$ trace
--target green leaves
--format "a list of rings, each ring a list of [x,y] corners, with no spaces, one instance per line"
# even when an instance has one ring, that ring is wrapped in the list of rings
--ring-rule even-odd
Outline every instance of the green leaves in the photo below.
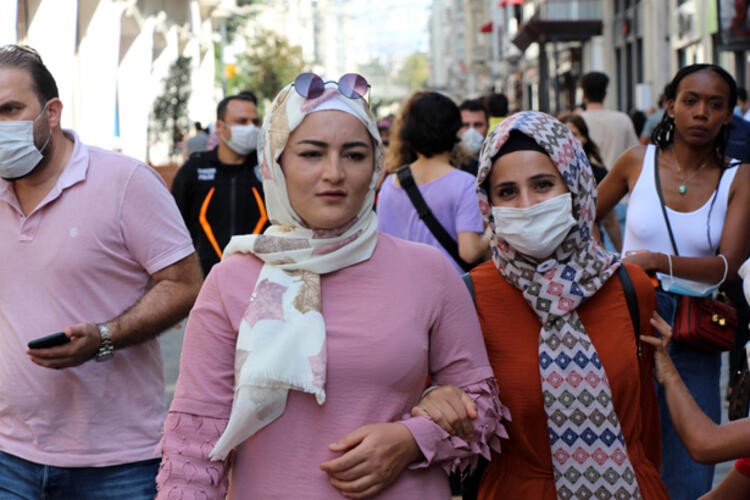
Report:
[[[191,57],[179,56],[170,67],[167,77],[163,81],[163,92],[154,100],[151,119],[151,136],[158,141],[167,139],[171,146],[171,151],[175,151],[184,134],[190,130],[190,122],[187,111],[187,104],[191,94]]]
[[[281,89],[285,85],[293,81],[296,76],[303,71],[304,65],[301,48],[290,44],[288,40],[268,30],[260,30],[247,41],[248,51],[238,56],[237,63],[236,76],[229,81],[228,93],[234,93],[244,90],[251,90],[256,93],[260,100],[271,100]]]

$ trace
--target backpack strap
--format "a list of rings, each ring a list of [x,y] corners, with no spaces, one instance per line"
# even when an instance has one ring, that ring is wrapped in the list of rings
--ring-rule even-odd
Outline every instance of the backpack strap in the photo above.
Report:
[[[472,269],[473,265],[466,262],[460,257],[457,243],[444,228],[436,218],[422,196],[415,182],[409,164],[398,169],[396,173],[401,186],[406,192],[420,218],[425,224],[444,249],[448,252],[456,263],[466,272]]]
[[[621,264],[616,271],[624,292],[631,319],[634,329],[638,358],[640,359],[642,353],[642,349],[640,337],[640,319],[638,301],[634,285],[623,263]]]

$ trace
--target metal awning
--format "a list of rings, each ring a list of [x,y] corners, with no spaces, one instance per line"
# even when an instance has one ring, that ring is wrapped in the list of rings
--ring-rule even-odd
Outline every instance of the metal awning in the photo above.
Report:
[[[581,41],[589,40],[591,37],[601,35],[603,31],[603,24],[601,20],[592,19],[588,20],[561,20],[541,19],[535,16],[521,26],[517,34],[512,41],[523,53],[532,42],[541,42],[554,41],[558,42]]]

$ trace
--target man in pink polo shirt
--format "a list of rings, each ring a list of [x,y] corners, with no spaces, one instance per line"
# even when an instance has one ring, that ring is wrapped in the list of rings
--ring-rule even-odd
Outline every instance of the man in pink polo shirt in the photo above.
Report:
[[[60,129],[62,106],[54,79],[34,50],[10,44],[0,48],[0,323],[0,497],[73,499],[102,498],[153,499],[160,452],[158,444],[165,410],[161,357],[156,335],[186,315],[200,288],[201,273],[189,235],[171,196],[156,173],[138,160],[82,144],[73,131]],[[31,349],[26,346],[32,340],[61,330],[70,342],[56,347]]]

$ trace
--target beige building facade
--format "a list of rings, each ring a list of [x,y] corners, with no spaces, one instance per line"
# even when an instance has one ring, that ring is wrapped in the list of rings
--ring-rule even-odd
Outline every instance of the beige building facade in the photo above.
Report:
[[[584,73],[592,70],[605,71],[611,79],[606,105],[612,109],[644,111],[655,105],[664,86],[682,65],[705,62],[719,64],[736,76],[740,86],[747,86],[750,25],[747,19],[747,3],[726,0],[434,0],[431,36],[433,75],[430,84],[460,99],[483,95],[493,88],[508,94],[513,109],[537,109],[555,113],[569,109],[581,102],[577,82]]]
[[[236,8],[234,1],[220,0],[3,0],[4,8],[0,29],[0,43],[20,43],[29,45],[39,52],[56,79],[64,106],[63,126],[75,129],[84,142],[106,148],[117,149],[136,158],[158,164],[170,161],[167,144],[150,144],[149,139],[149,119],[154,99],[162,90],[162,80],[178,56],[191,56],[191,79],[192,93],[188,108],[191,120],[200,120],[205,123],[214,119],[216,101],[221,91],[216,88],[214,47],[217,19],[211,16],[222,9]]]

